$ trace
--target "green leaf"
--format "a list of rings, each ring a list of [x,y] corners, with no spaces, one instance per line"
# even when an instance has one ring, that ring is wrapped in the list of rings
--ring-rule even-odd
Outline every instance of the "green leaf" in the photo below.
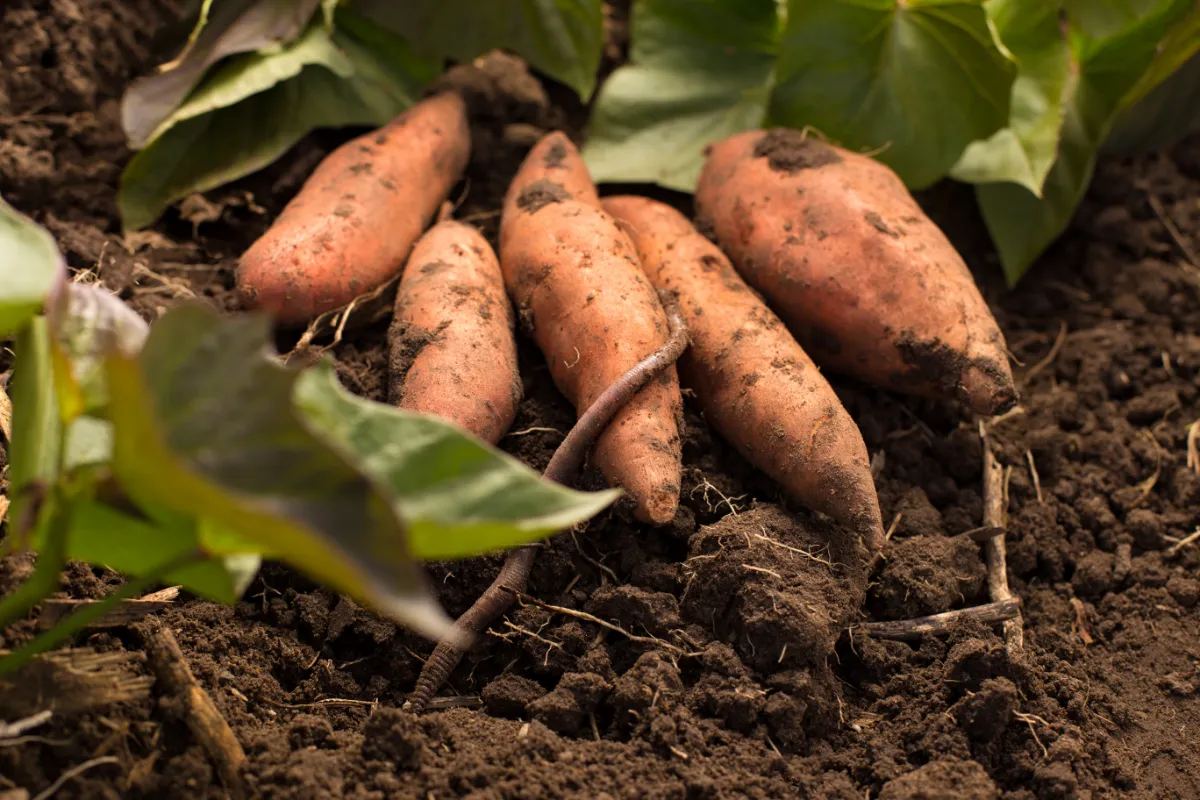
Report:
[[[778,45],[777,0],[641,0],[633,5],[630,63],[616,70],[601,87],[593,110],[583,155],[596,182],[648,182],[687,192],[693,191],[703,164],[704,147],[730,134],[760,126],[764,120]]]
[[[410,42],[422,55],[466,63],[494,49],[511,50],[542,72],[574,89],[586,101],[594,90],[604,40],[602,0],[441,0],[348,0],[349,7]]]
[[[1020,184],[1039,196],[1045,179],[1055,160],[1064,116],[1064,96],[1071,59],[1070,49],[1060,23],[1058,4],[1047,0],[989,0],[985,8],[1001,39],[1018,63],[1018,73],[1013,85],[1009,125],[986,140],[973,142],[950,173],[956,180],[975,183],[1011,182]]]
[[[1103,154],[1121,156],[1160,151],[1172,146],[1186,136],[1200,131],[1200,53],[1183,64],[1177,72],[1152,90],[1135,104],[1121,113],[1102,149]]]
[[[998,250],[1010,285],[1015,284],[1037,257],[1065,230],[1091,179],[1098,150],[1107,137],[1127,93],[1133,89],[1154,60],[1163,37],[1194,7],[1194,0],[1164,0],[1154,12],[1141,18],[1103,40],[1076,36],[1072,44],[1078,66],[1068,83],[1067,102],[1058,158],[1048,176],[1040,199],[1024,187],[1013,184],[984,184],[975,188],[985,223]]]
[[[141,148],[153,138],[154,133],[199,83],[208,69],[226,57],[241,53],[270,52],[296,39],[304,30],[318,5],[318,0],[219,0],[211,10],[209,0],[202,5],[200,17],[184,50],[173,62],[157,73],[136,80],[128,88],[122,100],[122,123],[131,149]]]
[[[1200,52],[1200,6],[1194,5],[1189,11],[1175,21],[1157,49],[1157,54],[1153,62],[1136,84],[1122,99],[1122,108],[1127,111],[1142,101],[1159,86],[1175,75]]]
[[[971,142],[987,138],[1008,124],[1015,66],[997,44],[980,0],[791,0],[770,111],[773,122],[795,128],[810,126],[851,149],[878,151],[878,158],[893,168],[909,187],[922,188],[945,176]]]
[[[406,521],[413,554],[425,560],[441,560],[478,555],[542,539],[592,517],[616,499],[619,491],[578,492],[545,480],[522,463],[437,417],[404,411],[352,395],[340,385],[330,364],[323,362],[296,382],[296,402],[313,429],[345,452],[350,453],[363,471],[391,490],[397,512]]]
[[[42,310],[55,286],[65,280],[65,263],[50,233],[0,199],[0,337],[7,337],[23,326]]]
[[[1089,38],[1096,39],[1106,38],[1115,34],[1156,10],[1160,4],[1160,0],[1062,0],[1071,24]]]
[[[114,437],[113,469],[124,491],[145,511],[161,519],[158,508],[208,521],[272,553],[314,579],[373,607],[430,637],[450,632],[450,622],[429,593],[388,492],[358,470],[350,458],[311,432],[292,404],[296,375],[268,354],[269,321],[257,315],[229,319],[202,307],[180,306],[158,319],[139,357],[111,355],[106,363]]]
[[[69,558],[117,570],[131,576],[145,576],[164,563],[198,549],[201,543],[196,524],[167,525],[131,516],[96,500],[77,503],[72,509],[67,551]],[[165,583],[182,585],[188,590],[215,601],[231,605],[238,600],[257,571],[260,560],[256,555],[247,554],[199,562],[162,577]]]
[[[1126,154],[1164,149],[1190,133],[1200,130],[1200,5],[1175,23],[1159,47],[1154,62],[1122,100],[1122,110],[1103,149],[1105,153]]]
[[[384,124],[417,100],[422,87],[436,75],[437,66],[412,56],[403,43],[381,32],[362,32],[340,11],[339,26],[332,37],[320,23],[312,25],[303,37],[276,53],[237,57],[211,75],[156,132],[152,141],[130,161],[122,176],[118,200],[124,227],[131,231],[153,223],[170,204],[194,192],[207,191],[268,166],[315,128]]]

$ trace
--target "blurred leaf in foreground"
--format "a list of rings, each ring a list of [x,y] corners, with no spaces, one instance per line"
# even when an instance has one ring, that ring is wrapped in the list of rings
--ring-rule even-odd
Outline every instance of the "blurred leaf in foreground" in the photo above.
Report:
[[[67,550],[68,557],[117,570],[134,577],[153,572],[163,564],[191,552],[205,549],[201,523],[184,523],[173,525],[137,518],[99,502],[87,501],[72,508]],[[257,571],[260,561],[256,554],[246,553],[241,555],[219,556],[185,567],[161,577],[164,583],[177,584],[208,599],[231,605],[237,602]]]
[[[139,358],[111,355],[106,364],[114,438],[113,469],[124,491],[149,514],[165,509],[208,521],[278,556],[315,580],[371,606],[430,637],[448,634],[451,623],[429,593],[387,492],[355,467],[350,458],[308,430],[292,403],[297,373],[281,366],[268,352],[268,320],[255,316],[231,319],[197,306],[181,306],[157,320]]]
[[[66,266],[55,242],[50,233],[0,199],[0,337],[7,337],[24,325],[43,309],[53,289],[65,281]]]
[[[542,539],[586,520],[606,507],[620,494],[615,490],[590,493],[575,491],[546,480],[525,465],[440,418],[405,411],[354,396],[341,386],[330,364],[324,363],[302,375],[296,386],[297,403],[315,431],[354,456],[361,469],[392,491],[397,513],[406,521],[413,555],[424,560],[440,560],[478,555]]]
[[[38,507],[58,478],[63,429],[56,396],[50,329],[45,317],[37,316],[18,334],[15,348],[14,371],[9,388],[13,409],[13,437],[6,450],[8,464],[9,532],[25,536],[34,531]],[[24,546],[27,542],[17,541],[17,547]]]
[[[132,356],[140,351],[149,333],[149,326],[140,316],[114,294],[101,285],[73,282],[68,284],[62,302],[57,303],[50,316],[50,323],[55,332],[56,350],[55,356],[56,382],[63,420],[68,421],[84,413],[102,409],[107,403],[107,389],[104,382],[103,356],[114,349]]]

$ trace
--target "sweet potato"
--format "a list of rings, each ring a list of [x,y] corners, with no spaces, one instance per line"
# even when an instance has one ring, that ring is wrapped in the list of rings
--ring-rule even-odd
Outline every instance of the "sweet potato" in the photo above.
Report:
[[[381,128],[347,142],[324,159],[266,233],[251,246],[240,259],[236,284],[244,308],[268,311],[280,325],[297,324],[341,306],[384,283],[398,273],[417,238],[428,227],[443,200],[464,172],[471,148],[465,103],[457,94],[443,93],[423,100]]]
[[[517,361],[514,318],[495,253],[481,234],[470,225],[448,220],[434,225],[415,245],[398,288],[393,322],[389,331],[390,375],[389,385],[390,401],[401,408],[441,416],[494,445],[512,424],[522,393]]]
[[[657,289],[677,294],[692,343],[677,363],[682,381],[693,393],[707,420],[751,462],[784,487],[796,500],[829,515],[862,537],[864,544],[876,552],[882,545],[883,535],[879,506],[865,445],[859,430],[820,371],[782,323],[737,274],[725,255],[676,210],[645,197],[621,196],[604,199],[603,207],[625,225],[635,244],[644,271]]]
[[[669,335],[666,317],[655,291],[641,271],[631,242],[611,217],[601,209],[595,187],[577,150],[566,136],[557,132],[545,136],[530,152],[513,181],[505,198],[500,235],[500,258],[507,288],[522,322],[546,357],[554,383],[582,414],[607,387],[638,362],[661,347]],[[673,364],[637,395],[616,417],[597,442],[592,456],[610,483],[623,487],[632,498],[637,518],[657,525],[670,521],[677,510],[681,476],[680,393]]]
[[[885,388],[923,396],[947,395],[959,398],[977,414],[995,414],[1014,406],[1017,397],[1002,335],[962,258],[890,169],[875,160],[821,142],[796,131],[778,129],[734,134],[711,147],[695,195],[698,223],[711,231],[747,282],[760,291],[818,363]]]

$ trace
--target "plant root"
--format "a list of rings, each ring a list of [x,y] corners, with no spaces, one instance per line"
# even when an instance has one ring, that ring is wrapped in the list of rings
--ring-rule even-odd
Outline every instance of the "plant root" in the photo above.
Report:
[[[666,343],[619,378],[585,411],[557,449],[544,473],[546,479],[565,485],[578,471],[591,447],[617,413],[658,374],[676,361],[688,345],[687,329],[677,302],[673,296],[660,292],[660,299],[668,317],[669,333]],[[478,600],[455,623],[453,636],[440,642],[426,661],[412,693],[402,708],[417,714],[422,713],[433,696],[444,683],[470,647],[453,643],[457,641],[471,642],[512,606],[515,597],[524,592],[536,552],[536,545],[525,545],[510,552],[498,576]]]

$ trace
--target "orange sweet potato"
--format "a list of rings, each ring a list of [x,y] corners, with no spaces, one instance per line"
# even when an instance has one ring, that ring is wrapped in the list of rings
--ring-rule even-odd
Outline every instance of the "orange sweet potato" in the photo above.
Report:
[[[345,143],[324,159],[266,233],[249,248],[238,263],[237,287],[244,308],[267,311],[282,325],[298,324],[341,306],[384,283],[400,271],[409,252],[465,169],[471,147],[466,107],[460,96],[447,92],[423,100],[381,128]]]
[[[605,389],[639,361],[662,347],[668,335],[666,316],[654,290],[641,270],[631,241],[600,207],[594,184],[575,147],[565,135],[555,132],[544,137],[530,152],[511,185],[505,200],[500,235],[500,258],[507,288],[522,321],[547,359],[554,382],[581,415]],[[667,523],[677,511],[681,478],[680,397],[677,374],[672,365],[638,394],[614,419],[596,444],[592,456],[609,482],[623,487],[632,498],[637,518],[656,524]]]
[[[883,540],[880,510],[865,444],[859,430],[820,371],[780,321],[736,273],[726,256],[679,212],[659,202],[637,196],[606,197],[602,206],[625,225],[637,248],[643,269],[657,289],[677,294],[692,344],[677,363],[682,381],[693,393],[707,420],[751,462],[783,486],[797,500],[830,516],[859,535],[866,546],[878,552]]]
[[[882,387],[913,394],[955,396],[979,414],[998,414],[1014,405],[1017,398],[1001,332],[962,258],[890,169],[871,158],[840,149],[789,129],[737,133],[711,147],[695,195],[699,225],[710,230],[746,281],[762,293],[817,362]]]
[[[448,220],[434,225],[415,245],[398,288],[393,322],[389,332],[390,374],[390,401],[401,408],[442,417],[494,445],[511,426],[523,391],[518,370],[514,318],[496,255],[482,235],[470,225]]]

